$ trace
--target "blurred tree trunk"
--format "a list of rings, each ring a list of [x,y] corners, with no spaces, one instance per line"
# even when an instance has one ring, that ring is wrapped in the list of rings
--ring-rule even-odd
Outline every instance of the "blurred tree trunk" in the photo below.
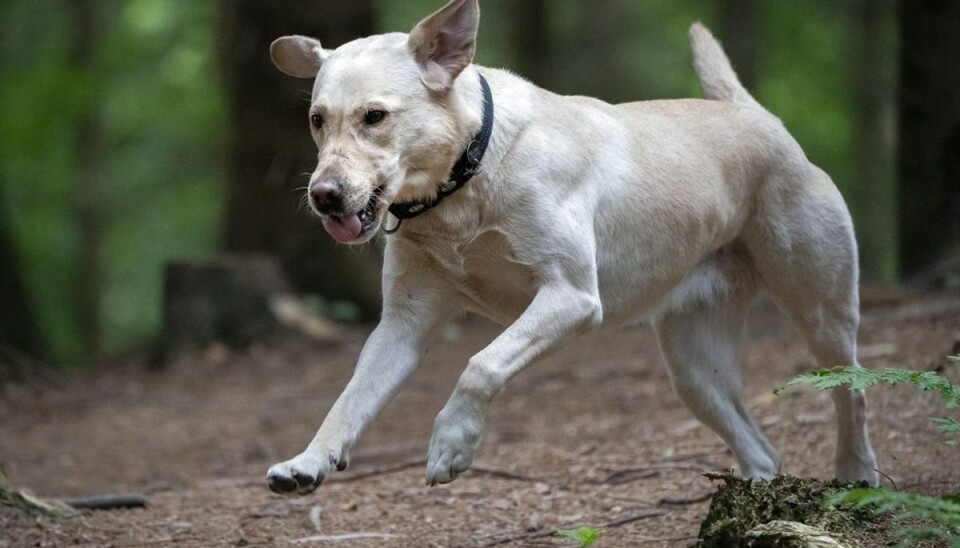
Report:
[[[546,0],[526,0],[509,3],[510,19],[512,23],[513,45],[516,52],[517,63],[516,67],[520,74],[539,86],[546,86],[552,64],[550,53],[551,49],[548,40],[546,6]]]
[[[960,2],[943,0],[905,0],[900,2],[901,30],[899,121],[899,244],[901,272],[908,275],[916,273],[928,266],[950,247],[960,244],[960,132]]]
[[[579,43],[578,67],[574,67],[573,76],[579,79],[576,93],[600,98],[614,103],[636,99],[636,89],[630,88],[629,79],[625,77],[626,69],[620,61],[620,49],[624,41],[623,37],[628,18],[624,0],[597,0],[580,3],[580,27],[573,43]]]
[[[8,348],[34,358],[45,359],[50,355],[41,335],[30,306],[30,299],[23,281],[22,268],[9,224],[4,217],[0,216],[0,296],[0,361],[8,352]]]
[[[894,281],[897,272],[896,195],[893,173],[893,150],[892,127],[894,98],[892,92],[893,72],[884,62],[892,48],[888,48],[883,33],[884,25],[890,13],[890,3],[882,0],[853,0],[849,5],[853,26],[850,47],[853,52],[853,67],[850,85],[854,95],[853,112],[857,132],[853,148],[856,178],[850,200],[856,221],[863,279],[875,281]]]
[[[379,310],[380,250],[376,245],[367,245],[361,250],[336,245],[302,204],[303,190],[316,164],[317,151],[311,139],[307,119],[312,81],[291,79],[272,67],[268,48],[274,39],[285,34],[300,34],[318,37],[328,49],[375,32],[373,0],[336,1],[332,0],[222,0],[221,5],[221,63],[229,107],[228,201],[225,214],[224,245],[228,251],[279,254],[289,276],[299,290],[357,303],[370,317]]]
[[[92,357],[98,355],[102,347],[102,333],[100,311],[102,288],[102,257],[103,213],[101,209],[103,180],[104,138],[96,86],[98,81],[97,53],[101,30],[101,22],[97,0],[75,0],[68,3],[74,31],[72,48],[73,64],[85,77],[86,87],[85,108],[77,123],[75,147],[79,174],[79,186],[76,191],[79,215],[79,323],[82,339],[85,346],[84,355]]]
[[[757,67],[757,9],[756,0],[721,0],[719,4],[721,12],[720,30],[724,47],[740,80],[748,90],[755,91]]]

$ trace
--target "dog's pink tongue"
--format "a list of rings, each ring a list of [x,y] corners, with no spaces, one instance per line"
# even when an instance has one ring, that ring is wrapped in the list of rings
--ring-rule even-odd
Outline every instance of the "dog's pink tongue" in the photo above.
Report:
[[[357,214],[347,216],[339,217],[331,215],[324,218],[323,223],[324,227],[331,236],[339,243],[347,243],[353,241],[359,236],[362,229],[361,222]]]

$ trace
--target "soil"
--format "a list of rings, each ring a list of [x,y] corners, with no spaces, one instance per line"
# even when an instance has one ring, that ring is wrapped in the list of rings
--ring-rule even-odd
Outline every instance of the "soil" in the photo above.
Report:
[[[350,470],[331,476],[315,494],[293,499],[270,494],[263,475],[270,464],[293,456],[304,447],[347,380],[369,328],[350,328],[337,345],[323,345],[290,335],[257,343],[242,352],[217,345],[180,357],[159,372],[148,369],[145,358],[134,357],[88,367],[57,380],[4,385],[0,394],[0,457],[12,482],[46,498],[137,492],[147,495],[147,508],[90,511],[66,520],[32,516],[0,506],[0,545],[7,546],[408,546],[573,545],[572,540],[551,535],[557,529],[605,525],[595,546],[688,546],[694,541],[716,486],[702,473],[734,467],[732,456],[717,436],[694,420],[672,393],[650,328],[637,327],[584,338],[517,375],[494,403],[474,468],[448,486],[424,486],[424,459],[433,419],[450,393],[467,359],[498,333],[499,328],[473,317],[452,326],[354,449]],[[766,302],[753,313],[744,369],[748,406],[783,457],[783,472],[802,477],[830,478],[834,439],[832,403],[828,394],[798,387],[774,398],[773,387],[815,366],[793,328]],[[933,495],[960,490],[960,449],[948,446],[929,418],[946,414],[936,395],[883,387],[870,390],[868,416],[879,465],[887,485]],[[960,343],[960,291],[925,293],[874,290],[865,294],[860,353],[865,366],[897,365],[923,370],[942,366]],[[945,365],[944,374],[957,382],[960,367]]]

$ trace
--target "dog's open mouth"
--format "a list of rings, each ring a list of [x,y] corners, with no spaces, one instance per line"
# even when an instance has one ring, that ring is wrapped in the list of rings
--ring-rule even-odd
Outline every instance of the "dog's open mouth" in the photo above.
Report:
[[[381,202],[380,197],[384,189],[383,186],[379,186],[372,193],[367,203],[360,211],[351,214],[337,215],[328,215],[323,218],[323,226],[332,237],[339,243],[351,243],[367,233],[377,226],[381,211]]]

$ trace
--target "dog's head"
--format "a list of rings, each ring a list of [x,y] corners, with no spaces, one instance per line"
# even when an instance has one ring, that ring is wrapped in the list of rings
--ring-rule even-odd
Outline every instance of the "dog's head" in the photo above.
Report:
[[[432,196],[462,151],[464,128],[468,123],[457,101],[450,97],[456,79],[473,60],[479,16],[478,0],[454,0],[416,25],[408,35],[399,33],[377,35],[354,41],[333,50],[324,49],[316,39],[300,36],[284,36],[271,45],[271,58],[283,73],[300,78],[315,78],[309,113],[310,129],[319,151],[318,164],[307,189],[310,206],[322,218],[325,229],[340,243],[363,243],[377,233],[390,202]]]

